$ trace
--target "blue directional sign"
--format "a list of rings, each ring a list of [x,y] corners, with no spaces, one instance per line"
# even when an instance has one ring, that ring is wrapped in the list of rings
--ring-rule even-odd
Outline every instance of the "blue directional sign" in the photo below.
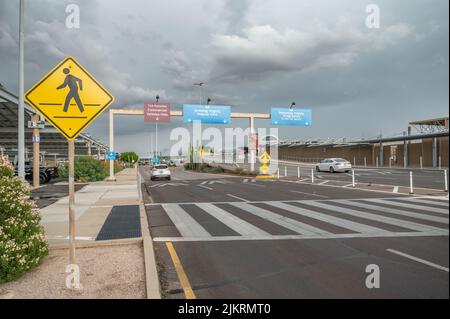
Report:
[[[152,159],[152,163],[155,164],[160,164],[160,158],[156,156],[155,155]]]
[[[301,109],[279,108],[271,108],[271,123],[274,125],[281,125],[304,126],[311,126],[312,120],[312,111],[309,109]]]
[[[107,154],[107,159],[110,160],[115,160],[116,158],[116,152],[112,151],[109,151]]]
[[[183,104],[183,115],[184,123],[191,123],[194,121],[199,121],[203,124],[230,124],[231,115],[230,106],[216,105],[199,105]]]

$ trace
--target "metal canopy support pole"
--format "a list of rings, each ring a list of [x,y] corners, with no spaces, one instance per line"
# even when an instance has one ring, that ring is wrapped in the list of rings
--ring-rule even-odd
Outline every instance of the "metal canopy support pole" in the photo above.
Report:
[[[384,165],[384,146],[382,142],[380,140],[380,147],[379,158],[380,156],[379,163],[380,167],[383,167]]]
[[[75,145],[73,140],[68,141],[68,146],[69,168],[69,225],[69,256],[71,265],[76,265],[75,246],[75,234],[76,230],[75,225],[75,196],[74,173],[74,165],[75,149]]]
[[[25,148],[24,107],[24,0],[20,0],[19,27],[19,93],[18,118],[18,176],[24,180],[25,178]]]
[[[435,136],[432,140],[432,164],[433,168],[436,168],[437,166],[437,139]]]
[[[111,110],[109,112],[109,151],[112,152],[114,151],[114,129],[113,124],[114,116],[114,112],[115,111]],[[109,180],[111,181],[115,181],[114,170],[114,160],[110,160],[109,162],[110,174]]]
[[[90,157],[92,156],[92,152],[91,148],[92,144],[91,141],[88,141],[87,145],[88,147],[88,156]]]
[[[408,166],[408,142],[405,138],[403,148],[403,156],[404,168],[407,168]],[[404,137],[406,134],[406,132],[404,132]]]
[[[40,174],[40,157],[39,159],[40,148],[39,141],[40,137],[40,133],[38,128],[34,128],[32,132],[33,138],[32,145],[33,143],[32,149],[33,147],[33,187],[37,188],[38,187],[40,186],[40,182],[39,178]],[[39,115],[36,114],[32,116],[31,121],[36,123],[39,119]]]
[[[250,161],[250,170],[252,173],[255,169],[255,150],[253,148],[249,149]],[[250,131],[249,134],[251,137],[254,133],[254,117],[250,117],[249,120]]]

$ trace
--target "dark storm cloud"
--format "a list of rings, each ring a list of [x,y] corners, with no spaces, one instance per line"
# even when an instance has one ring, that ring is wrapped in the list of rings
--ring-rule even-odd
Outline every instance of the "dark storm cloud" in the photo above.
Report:
[[[74,1],[37,0],[26,1],[25,42],[26,89],[30,86],[66,55],[75,55],[115,96],[117,101],[113,107],[142,108],[144,103],[154,101],[156,94],[177,109],[184,103],[198,103],[200,93],[193,83],[203,80],[202,98],[211,97],[214,103],[231,105],[235,111],[269,112],[270,106],[287,106],[294,100],[299,107],[313,108],[314,125],[310,128],[279,128],[283,138],[315,137],[374,136],[382,132],[386,135],[403,131],[410,120],[448,115],[448,55],[448,0],[377,1],[381,11],[381,28],[368,30],[365,25],[365,3],[348,1],[229,0],[157,1],[131,0],[126,2],[118,0]],[[0,1],[0,83],[17,93],[18,1]],[[139,118],[117,118],[116,132],[118,151],[128,148],[138,151],[150,149],[150,136],[155,128]],[[80,30],[65,28],[65,6],[70,3],[78,3],[81,11],[81,26]],[[108,134],[108,118],[106,114],[89,127],[89,133],[106,141]],[[174,123],[161,127],[161,140],[167,137],[170,129],[181,124],[178,118]],[[239,125],[247,125],[246,121],[234,121]],[[269,123],[258,122],[259,127]]]

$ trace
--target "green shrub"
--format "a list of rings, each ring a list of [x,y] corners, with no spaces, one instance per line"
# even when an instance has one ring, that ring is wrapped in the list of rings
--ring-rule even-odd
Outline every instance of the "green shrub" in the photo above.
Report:
[[[5,160],[0,157],[0,283],[13,280],[41,262],[42,258],[48,254],[48,246],[45,237],[44,230],[40,223],[41,218],[38,211],[35,208],[35,203],[27,198],[30,192],[28,185],[22,182],[20,178],[14,176],[12,166]]]
[[[100,164],[106,175],[107,177],[109,174],[109,161],[107,162],[102,161]],[[121,171],[123,170],[123,166],[117,161],[114,161],[114,174],[116,174]]]
[[[109,168],[107,172],[101,162],[97,160],[87,156],[81,157],[75,157],[75,181],[86,182],[100,181],[108,176]],[[68,163],[65,163],[59,175],[64,178],[68,178]]]
[[[197,164],[198,163],[194,163],[188,162],[184,164],[184,169],[187,170],[196,170]]]

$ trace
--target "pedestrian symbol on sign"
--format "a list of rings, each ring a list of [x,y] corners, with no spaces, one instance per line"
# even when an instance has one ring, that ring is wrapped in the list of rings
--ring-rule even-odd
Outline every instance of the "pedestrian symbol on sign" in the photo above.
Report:
[[[70,90],[67,95],[65,100],[63,112],[67,112],[71,100],[74,99],[81,113],[84,112],[83,104],[82,103],[78,93],[78,84],[81,92],[83,90],[82,85],[82,80],[70,74],[69,75],[70,71],[69,68],[64,68],[63,73],[68,75],[65,78],[64,83],[56,88],[57,90],[62,89],[68,86]]]
[[[63,134],[68,140],[73,140],[90,124],[113,103],[114,98],[82,65],[72,57],[69,56],[63,60],[52,70],[37,83],[25,94],[25,98],[30,104],[35,109],[49,122]]]

